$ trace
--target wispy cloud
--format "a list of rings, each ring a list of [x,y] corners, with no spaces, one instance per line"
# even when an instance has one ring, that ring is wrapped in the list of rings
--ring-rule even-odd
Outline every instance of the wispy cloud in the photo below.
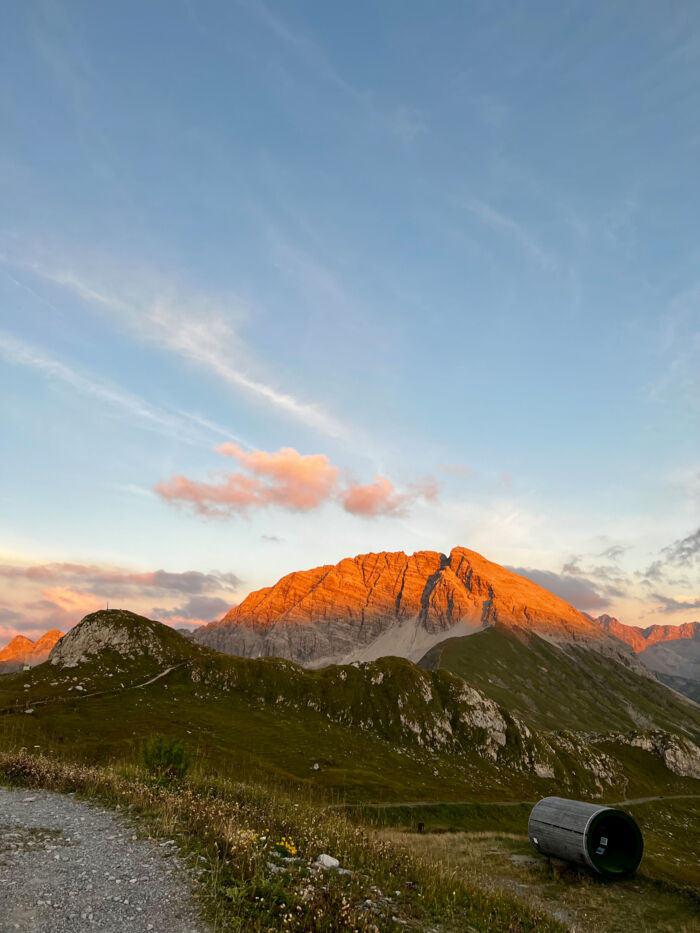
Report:
[[[344,99],[344,105],[341,111],[344,115],[354,112],[367,123],[392,136],[402,143],[410,143],[427,133],[427,121],[423,110],[403,104],[394,105],[380,102],[373,91],[359,87],[343,76],[325,47],[318,39],[282,17],[261,0],[246,0],[245,8],[285,51],[300,73],[311,73],[315,78]],[[335,115],[339,112],[336,106]]]
[[[467,209],[490,228],[511,238],[544,269],[554,271],[558,266],[558,262],[539,242],[529,229],[520,223],[496,209],[484,201],[473,199],[466,203]]]
[[[667,561],[676,566],[690,566],[700,555],[700,527],[696,531],[663,549],[663,553]]]
[[[357,103],[368,103],[369,95],[357,88],[343,77],[331,62],[323,46],[309,35],[303,32],[275,13],[261,0],[247,0],[245,7],[269,33],[295,57],[303,68],[312,71],[326,82],[342,92]]]
[[[700,282],[696,281],[670,299],[655,340],[663,370],[649,383],[650,398],[664,402],[674,401],[697,410],[700,404],[700,329],[698,325],[700,304]]]
[[[322,409],[249,374],[237,360],[243,357],[250,359],[252,355],[239,336],[231,321],[234,314],[205,297],[173,295],[171,291],[146,286],[135,288],[133,276],[123,276],[124,280],[130,282],[129,292],[99,284],[71,270],[59,269],[33,261],[18,261],[0,255],[0,261],[28,272],[46,281],[71,291],[89,306],[108,311],[139,338],[163,350],[173,353],[218,378],[228,385],[249,395],[331,437],[348,437],[347,427]]]
[[[198,415],[179,411],[171,412],[153,405],[136,395],[91,375],[87,375],[59,360],[39,348],[4,331],[0,331],[0,357],[10,364],[26,367],[37,371],[50,380],[56,380],[68,386],[81,395],[93,398],[142,423],[145,427],[158,433],[200,446],[208,443],[212,435],[230,438],[237,437],[233,432]]]
[[[629,546],[617,545],[612,545],[601,552],[599,556],[616,563],[628,549],[629,551]]]
[[[469,477],[475,475],[476,471],[467,465],[462,463],[439,463],[439,469],[445,472],[462,477]]]
[[[652,595],[661,605],[660,611],[669,614],[680,612],[686,612],[696,610],[700,610],[700,598],[680,599],[656,593]]]

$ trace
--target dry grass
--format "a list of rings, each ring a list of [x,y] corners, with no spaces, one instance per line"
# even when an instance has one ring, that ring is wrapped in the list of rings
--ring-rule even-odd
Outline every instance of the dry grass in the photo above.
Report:
[[[506,893],[488,893],[438,866],[425,864],[403,848],[385,839],[377,839],[339,815],[322,810],[316,805],[254,786],[221,781],[211,782],[184,781],[169,787],[150,782],[132,766],[107,768],[79,765],[24,751],[0,753],[0,776],[11,783],[75,793],[128,809],[152,833],[176,838],[184,853],[206,869],[200,897],[215,931],[256,932],[286,930],[308,933],[409,929],[449,933],[472,931],[515,933],[546,933],[564,929],[541,911],[524,908]],[[314,870],[314,862],[321,852],[337,857],[349,873]]]
[[[647,930],[656,933],[699,933],[700,902],[690,892],[648,877],[642,872],[627,881],[608,882],[536,854],[525,837],[519,834],[483,832],[473,833],[463,832],[420,835],[395,831],[383,831],[377,835],[383,840],[399,846],[457,876],[465,876],[492,893],[506,893],[516,897],[527,908],[546,911],[576,933],[642,933]]]

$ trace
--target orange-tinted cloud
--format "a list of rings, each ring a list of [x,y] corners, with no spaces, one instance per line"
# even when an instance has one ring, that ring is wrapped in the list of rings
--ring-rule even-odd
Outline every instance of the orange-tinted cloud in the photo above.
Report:
[[[390,480],[381,476],[375,476],[373,484],[358,484],[350,485],[341,493],[340,497],[343,507],[346,511],[356,515],[371,516],[386,515],[399,512],[405,504],[406,496],[398,493]]]
[[[375,476],[373,484],[352,484],[340,493],[340,498],[344,509],[353,514],[368,517],[374,517],[382,515],[402,514],[410,504],[420,498],[434,500],[437,496],[437,484],[430,480],[420,484],[412,484],[406,492],[398,492],[390,480],[382,476]]]
[[[245,452],[235,444],[228,443],[215,448],[220,454],[237,459],[253,476],[238,472],[222,472],[216,482],[199,482],[177,475],[156,485],[154,490],[167,501],[189,503],[201,514],[222,515],[246,512],[249,508],[276,505],[292,510],[305,511],[317,508],[329,498],[338,478],[338,468],[331,465],[326,455],[302,455],[292,448],[282,448],[273,454],[262,451]]]
[[[0,564],[0,646],[21,632],[34,639],[52,627],[67,631],[87,614],[107,606],[126,608],[153,618],[160,618],[168,624],[192,625],[210,621],[221,615],[236,602],[232,594],[242,583],[233,572],[209,571],[187,571],[174,573],[163,570],[136,571],[115,566],[62,562],[41,564]],[[167,607],[161,610],[152,610],[154,604]]]
[[[103,607],[103,601],[91,593],[82,593],[66,587],[57,587],[43,590],[42,595],[45,600],[64,612],[84,615],[97,610]]]
[[[157,484],[154,488],[161,497],[170,502],[189,504],[200,514],[222,516],[244,513],[251,509],[274,505],[294,511],[308,511],[318,508],[330,500],[339,501],[347,512],[364,517],[398,514],[418,498],[435,499],[438,487],[433,480],[411,485],[404,491],[399,491],[387,477],[376,476],[373,483],[362,485],[350,481],[341,487],[339,480],[339,469],[323,454],[303,455],[292,448],[284,448],[272,453],[260,450],[244,451],[238,444],[226,443],[214,448],[219,454],[236,459],[247,472],[221,472],[214,474],[210,482],[197,481],[178,475]]]
[[[237,444],[226,443],[214,448],[223,455],[235,458],[250,472],[257,476],[267,478],[268,482],[263,493],[272,502],[291,508],[303,510],[315,508],[328,498],[338,479],[339,469],[331,464],[324,454],[302,455],[292,448],[282,448],[274,454],[259,450],[245,453]]]

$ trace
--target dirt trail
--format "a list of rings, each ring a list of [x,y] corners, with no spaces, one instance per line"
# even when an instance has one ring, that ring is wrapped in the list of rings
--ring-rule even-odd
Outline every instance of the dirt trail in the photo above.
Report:
[[[372,802],[352,804],[343,804],[331,805],[336,809],[353,809],[367,807],[382,809],[396,808],[400,807],[411,808],[439,806],[466,806],[470,805],[502,807],[509,807],[525,805],[534,806],[537,800],[501,801],[455,800],[447,801],[423,800],[421,801],[389,802]],[[656,801],[690,799],[700,799],[700,794],[683,794],[679,795],[665,795],[636,798],[608,803],[601,802],[600,805],[613,807],[628,806]]]
[[[200,920],[192,892],[195,879],[179,857],[173,841],[158,842],[137,837],[134,827],[119,814],[65,795],[36,790],[0,788],[0,933],[85,933],[98,930],[107,933],[205,933],[209,928]]]

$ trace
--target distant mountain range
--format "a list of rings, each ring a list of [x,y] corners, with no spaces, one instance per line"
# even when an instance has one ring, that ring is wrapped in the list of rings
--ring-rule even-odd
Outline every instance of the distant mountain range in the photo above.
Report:
[[[666,684],[700,702],[700,622],[696,621],[677,625],[654,625],[644,628],[627,625],[608,615],[602,615],[595,620],[605,631],[629,645],[634,651],[641,662]]]
[[[637,653],[644,652],[653,645],[670,641],[700,639],[700,622],[695,621],[678,625],[654,625],[644,628],[625,624],[610,615],[605,614],[598,617],[594,621],[607,632],[628,644]]]
[[[34,666],[46,660],[54,646],[64,634],[56,629],[51,629],[40,637],[36,642],[22,635],[17,635],[5,647],[0,650],[0,673],[6,673],[22,669],[26,665]]]
[[[588,617],[547,590],[466,548],[456,547],[448,555],[432,551],[369,553],[282,577],[275,585],[255,591],[221,619],[195,631],[195,641],[231,654],[247,657],[283,657],[309,667],[371,660],[391,654],[417,661],[434,645],[447,638],[471,634],[498,623],[533,632],[553,642],[580,643],[634,665],[633,654]]]
[[[375,660],[380,657],[399,656],[419,663],[434,647],[448,640],[487,631],[496,626],[516,632],[521,640],[528,634],[570,651],[576,647],[608,656],[640,674],[650,670],[664,683],[700,702],[700,622],[642,628],[625,624],[608,615],[592,618],[543,588],[468,549],[458,546],[448,555],[433,551],[369,553],[282,577],[276,584],[253,592],[220,620],[198,628],[191,637],[199,644],[242,657],[281,657],[311,668]],[[18,635],[0,654],[0,673],[43,662],[62,634],[54,629],[35,642]]]

